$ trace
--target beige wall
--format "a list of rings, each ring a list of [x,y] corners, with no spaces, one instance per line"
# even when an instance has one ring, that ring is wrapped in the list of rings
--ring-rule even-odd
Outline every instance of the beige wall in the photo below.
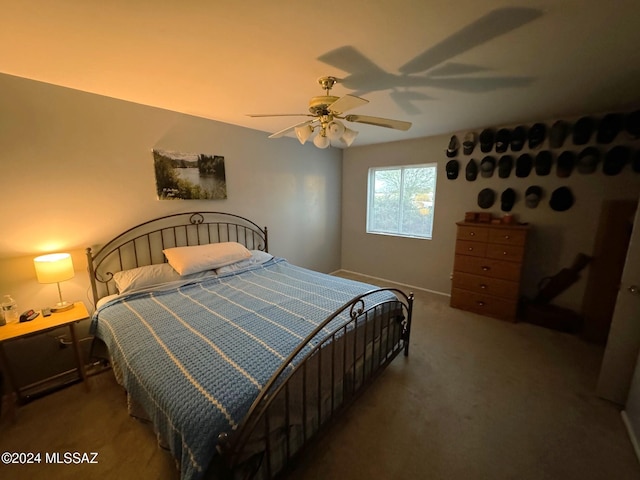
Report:
[[[450,294],[450,276],[453,265],[456,229],[455,222],[463,220],[465,211],[482,211],[477,205],[477,193],[485,187],[493,189],[497,194],[497,200],[490,212],[501,218],[499,196],[509,186],[519,194],[512,212],[520,222],[530,222],[533,228],[530,238],[523,274],[523,292],[531,297],[535,294],[539,280],[570,265],[578,252],[592,254],[602,202],[606,199],[638,199],[640,192],[640,174],[633,172],[628,164],[618,176],[605,176],[601,171],[588,175],[575,172],[568,178],[558,178],[553,169],[549,176],[537,176],[534,170],[527,178],[517,178],[512,170],[510,178],[502,179],[495,172],[492,178],[479,177],[473,182],[466,181],[463,171],[469,158],[475,158],[478,164],[485,155],[477,146],[471,156],[457,155],[462,169],[457,180],[447,180],[445,168],[448,159],[445,153],[451,135],[440,136],[380,145],[356,147],[345,150],[343,164],[342,249],[342,268],[446,294]],[[432,240],[423,240],[366,234],[367,172],[372,166],[416,164],[438,162],[438,175],[436,191],[436,205]],[[562,185],[570,186],[576,199],[574,206],[566,212],[556,212],[549,207],[548,201],[552,191]],[[557,305],[580,310],[587,276],[585,271],[580,281],[556,299]],[[526,208],[523,199],[527,187],[534,184],[542,186],[545,196],[537,209]],[[561,150],[553,150],[554,158],[564,149],[579,151],[585,147],[573,146],[569,138]],[[630,142],[622,133],[617,141],[640,149],[640,141]],[[461,141],[466,132],[456,132]],[[542,147],[532,153],[549,147],[546,141]],[[493,152],[496,159],[501,155]]]
[[[327,272],[338,269],[340,265],[341,151],[336,149],[320,150],[311,146],[302,146],[293,138],[269,140],[266,133],[0,74],[0,151],[2,167],[0,171],[0,218],[3,224],[0,239],[0,293],[13,293],[21,309],[42,307],[56,300],[58,290],[52,285],[41,285],[36,282],[32,258],[39,254],[57,251],[73,251],[77,276],[62,286],[68,299],[87,299],[88,280],[84,255],[84,248],[101,244],[124,229],[154,217],[177,212],[201,209],[220,210],[245,216],[269,228],[271,252],[299,265]],[[152,148],[221,155],[225,157],[228,199],[216,201],[158,201],[156,197]]]

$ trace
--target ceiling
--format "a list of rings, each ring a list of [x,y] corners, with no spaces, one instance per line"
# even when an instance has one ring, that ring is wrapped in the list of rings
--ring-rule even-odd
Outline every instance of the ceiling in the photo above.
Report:
[[[306,113],[310,97],[324,94],[316,79],[327,74],[341,79],[331,93],[337,96],[356,94],[371,102],[349,112],[409,121],[414,124],[407,132],[359,124],[346,124],[360,133],[353,146],[414,138],[467,130],[636,108],[640,103],[640,2],[636,0],[532,0],[465,0],[289,1],[141,0],[0,0],[3,22],[0,32],[0,72],[17,76],[251,128],[272,133],[306,120],[302,117],[250,118],[247,113]]]

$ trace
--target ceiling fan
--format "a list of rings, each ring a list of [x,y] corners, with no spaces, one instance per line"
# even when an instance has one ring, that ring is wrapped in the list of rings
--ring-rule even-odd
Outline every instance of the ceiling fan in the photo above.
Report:
[[[303,144],[311,137],[317,128],[318,132],[313,141],[317,148],[327,148],[334,141],[340,141],[349,146],[353,143],[358,133],[344,125],[340,120],[345,120],[349,122],[360,123],[406,131],[412,126],[411,122],[396,120],[364,115],[351,114],[343,115],[343,113],[370,102],[366,99],[348,94],[341,97],[330,95],[331,88],[338,82],[337,78],[330,76],[318,78],[318,82],[325,91],[325,95],[312,97],[309,102],[309,114],[249,114],[250,117],[295,116],[304,116],[313,117],[313,119],[302,122],[272,134],[268,138],[278,138],[294,131],[299,141]]]

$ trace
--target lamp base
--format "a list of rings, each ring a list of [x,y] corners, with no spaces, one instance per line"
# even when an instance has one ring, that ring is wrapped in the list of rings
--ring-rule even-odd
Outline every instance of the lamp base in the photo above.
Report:
[[[62,301],[64,302],[59,302],[54,305],[50,308],[53,313],[63,312],[71,309],[74,308],[74,303],[66,302],[68,301]]]

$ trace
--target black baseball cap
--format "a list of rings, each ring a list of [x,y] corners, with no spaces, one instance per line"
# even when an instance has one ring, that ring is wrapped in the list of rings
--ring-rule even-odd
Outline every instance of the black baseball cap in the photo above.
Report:
[[[451,180],[455,179],[458,177],[459,171],[459,164],[458,160],[454,159],[447,161],[446,168],[446,170],[447,178]]]
[[[468,132],[465,136],[463,142],[463,153],[466,155],[470,155],[473,151],[475,147],[476,143],[476,136],[475,132]]]
[[[591,137],[594,126],[594,120],[590,117],[586,116],[579,119],[575,124],[573,130],[573,143],[576,145],[583,145],[587,143]]]
[[[546,126],[541,123],[535,123],[529,131],[529,148],[534,149],[541,145],[544,142],[546,134]]]
[[[625,121],[625,129],[628,134],[632,139],[636,139],[640,138],[640,109],[630,113],[626,116]]]
[[[495,151],[498,153],[502,153],[506,152],[510,144],[511,134],[510,129],[502,128],[498,130],[496,136],[496,140]]]
[[[571,151],[563,151],[559,156],[557,160],[556,172],[558,177],[566,178],[570,176],[574,168],[575,162],[575,154]]]
[[[501,210],[507,212],[511,211],[515,202],[516,197],[515,192],[512,188],[506,188],[501,195]]]
[[[565,186],[561,186],[553,191],[549,203],[550,207],[555,211],[565,211],[569,209],[573,205],[574,201],[574,197],[570,189]]]
[[[627,163],[630,155],[630,151],[628,147],[620,145],[618,145],[609,150],[605,156],[602,170],[604,174],[610,176],[619,174]]]
[[[597,143],[604,144],[610,144],[616,137],[622,129],[624,120],[622,115],[613,113],[605,116],[599,124],[596,139]]]
[[[596,169],[600,159],[600,153],[598,149],[594,147],[587,147],[580,152],[577,159],[577,168],[578,172],[586,174],[593,173]]]
[[[498,162],[498,174],[500,178],[507,178],[510,176],[513,165],[513,157],[510,155],[503,155]]]
[[[515,152],[521,151],[524,145],[527,138],[527,130],[525,126],[521,125],[515,128],[512,132],[511,137],[511,150]]]
[[[466,166],[465,171],[465,175],[467,180],[470,181],[475,181],[477,177],[478,171],[478,167],[475,160],[474,159],[470,159]]]
[[[553,161],[551,152],[547,150],[544,150],[539,152],[536,156],[535,161],[535,170],[537,175],[541,176],[545,176],[549,174],[551,170]]]
[[[637,150],[633,155],[631,163],[632,167],[632,170],[636,173],[640,173],[640,150]]]
[[[519,156],[516,163],[515,175],[520,178],[527,177],[530,173],[533,166],[533,162],[532,157],[526,153]]]
[[[453,135],[450,140],[448,147],[446,151],[446,155],[451,158],[456,156],[458,154],[459,144],[458,140],[456,135]]]
[[[495,193],[491,188],[486,188],[479,191],[477,203],[480,208],[487,209],[492,207],[495,201]]]
[[[482,131],[479,138],[482,152],[487,153],[491,151],[493,147],[495,135],[494,130],[490,128],[487,128]]]

